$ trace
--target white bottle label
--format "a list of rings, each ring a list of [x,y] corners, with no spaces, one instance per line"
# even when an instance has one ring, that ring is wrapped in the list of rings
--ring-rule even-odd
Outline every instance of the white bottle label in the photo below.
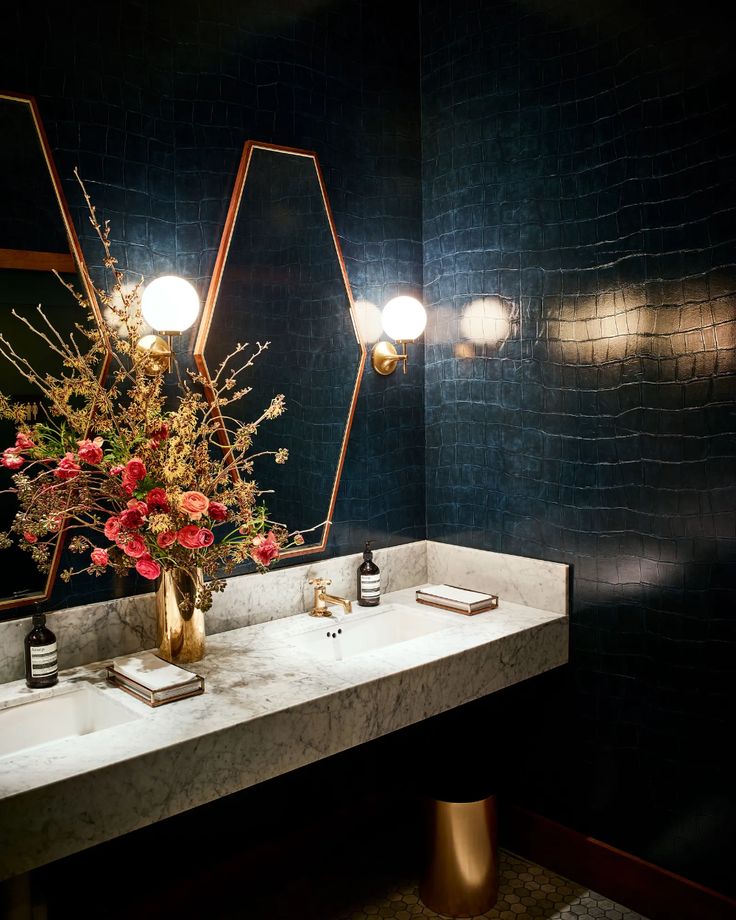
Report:
[[[374,574],[372,575],[361,575],[361,597],[364,599],[374,599],[380,597],[380,574]]]
[[[44,677],[51,676],[57,673],[58,669],[57,652],[57,641],[48,645],[30,648],[30,664],[32,677]]]

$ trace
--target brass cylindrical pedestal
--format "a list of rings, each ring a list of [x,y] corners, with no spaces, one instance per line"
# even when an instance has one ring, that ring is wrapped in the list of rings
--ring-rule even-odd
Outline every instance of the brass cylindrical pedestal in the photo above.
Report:
[[[469,802],[450,802],[431,800],[429,804],[429,852],[425,872],[420,884],[420,898],[426,906],[437,913],[451,917],[471,917],[485,913],[495,904],[498,896],[497,818],[495,796],[490,796],[481,800]]]

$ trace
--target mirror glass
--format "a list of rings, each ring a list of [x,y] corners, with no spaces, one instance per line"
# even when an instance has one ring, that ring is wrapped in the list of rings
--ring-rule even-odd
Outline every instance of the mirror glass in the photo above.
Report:
[[[57,356],[14,315],[12,311],[38,324],[37,306],[41,307],[62,336],[67,337],[78,322],[85,322],[83,312],[72,295],[54,274],[55,270],[79,291],[92,296],[82,265],[80,252],[35,104],[31,98],[0,94],[0,292],[0,330],[19,355],[25,356],[36,369],[45,369],[54,374],[62,370]],[[29,554],[15,545],[1,551],[0,612],[48,598],[59,559],[61,541],[57,539],[49,574],[39,573]],[[0,358],[0,391],[13,400],[28,404],[30,421],[43,418],[42,396],[6,359]],[[12,486],[11,471],[0,466],[0,530],[8,531],[17,510],[15,495],[3,493]],[[15,425],[0,418],[0,451],[15,443]]]
[[[305,546],[285,553],[290,556],[325,549],[355,402],[365,359],[365,348],[357,332],[351,295],[316,156],[310,153],[248,142],[245,149],[195,349],[198,366],[207,378],[239,343],[262,343],[271,343],[241,379],[253,392],[230,407],[238,423],[253,422],[276,394],[284,394],[286,410],[281,416],[260,426],[253,452],[288,449],[289,460],[277,466],[271,456],[255,459],[254,477],[261,488],[274,491],[264,496],[270,519],[304,533]]]

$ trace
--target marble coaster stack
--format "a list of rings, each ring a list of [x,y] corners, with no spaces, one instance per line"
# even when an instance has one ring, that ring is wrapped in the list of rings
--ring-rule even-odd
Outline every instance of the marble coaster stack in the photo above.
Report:
[[[204,679],[200,676],[177,666],[164,661],[149,651],[114,659],[107,669],[107,678],[109,682],[153,707],[204,693]]]

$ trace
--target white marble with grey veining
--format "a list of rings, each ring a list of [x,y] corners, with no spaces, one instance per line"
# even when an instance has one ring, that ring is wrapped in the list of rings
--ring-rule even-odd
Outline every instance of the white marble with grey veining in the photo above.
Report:
[[[307,580],[312,577],[332,577],[331,592],[354,599],[356,595],[356,571],[363,558],[359,553],[261,573],[229,578],[226,590],[215,596],[213,606],[206,616],[206,628],[209,635],[303,612],[311,603],[312,593]],[[106,658],[132,653],[155,645],[155,616],[153,594],[144,594],[53,611],[47,614],[48,627],[57,635],[60,668],[69,668]],[[382,571],[384,591],[390,591],[426,581],[426,544],[422,541],[377,550],[374,557]],[[30,615],[17,619],[0,622],[0,683],[18,679],[24,674],[23,638],[31,628]]]
[[[324,623],[300,614],[210,636],[205,659],[190,668],[206,677],[206,694],[153,709],[104,684],[100,664],[68,670],[61,677],[61,689],[77,681],[92,681],[142,715],[138,720],[84,736],[66,739],[0,759],[0,878],[8,877],[252,785],[480,697],[567,662],[568,622],[564,613],[521,605],[502,598],[498,609],[469,618],[451,612],[431,612],[444,619],[441,631],[338,662],[317,661],[289,641],[296,633],[324,628]],[[32,695],[21,680],[0,687],[0,700],[11,705]],[[416,607],[413,588],[404,588],[383,599]],[[566,567],[559,566],[558,576],[566,581]]]
[[[153,594],[147,594],[107,600],[102,602],[54,611],[47,613],[47,624],[57,637],[60,668],[67,668],[109,657],[135,652],[155,644],[155,618]],[[18,679],[24,674],[24,638],[31,628],[31,616],[24,616],[18,620],[0,621],[0,683]]]
[[[543,560],[491,552],[457,545],[427,541],[427,578],[430,583],[445,583],[498,595],[502,599],[527,606],[563,613],[568,610],[568,566]]]

